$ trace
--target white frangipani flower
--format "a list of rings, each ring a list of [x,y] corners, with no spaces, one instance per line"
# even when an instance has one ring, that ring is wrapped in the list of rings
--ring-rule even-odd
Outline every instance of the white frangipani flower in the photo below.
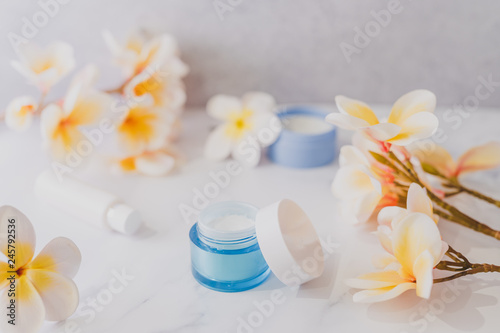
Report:
[[[246,94],[240,99],[236,97],[225,95],[217,95],[211,98],[207,104],[207,111],[210,116],[218,120],[223,121],[208,137],[205,147],[205,157],[215,160],[222,160],[231,155],[237,160],[248,166],[256,166],[260,160],[262,147],[266,147],[275,142],[281,132],[282,126],[277,116],[273,113],[276,106],[276,102],[272,96],[268,94],[260,92],[251,92]]]
[[[71,45],[63,42],[53,42],[46,47],[42,48],[35,44],[30,43],[23,46],[20,50],[20,60],[11,61],[12,66],[20,73],[28,79],[29,83],[36,85],[40,89],[43,94],[46,94],[50,88],[58,82],[74,68],[75,64],[73,49]]]
[[[5,121],[7,126],[12,129],[19,131],[23,131],[29,128],[32,122],[34,114],[38,108],[37,103],[33,97],[29,96],[20,96],[11,101],[11,102],[7,107],[5,115]]]

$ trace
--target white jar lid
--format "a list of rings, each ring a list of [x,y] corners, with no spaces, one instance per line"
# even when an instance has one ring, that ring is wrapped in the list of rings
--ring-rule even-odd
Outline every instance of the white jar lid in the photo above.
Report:
[[[320,276],[324,270],[324,256],[320,240],[310,220],[301,208],[293,201],[285,199],[259,210],[257,214],[255,223],[257,239],[264,258],[272,271],[279,280],[289,286],[297,286]]]

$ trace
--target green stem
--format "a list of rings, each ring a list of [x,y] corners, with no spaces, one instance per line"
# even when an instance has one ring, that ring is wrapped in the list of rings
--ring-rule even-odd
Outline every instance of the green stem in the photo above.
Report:
[[[471,189],[463,186],[460,183],[459,188],[459,190],[467,193],[475,197],[494,205],[500,208],[500,201],[487,196],[481,193]]]
[[[442,278],[434,279],[434,283],[439,283],[448,281],[456,279],[467,275],[471,275],[479,273],[496,272],[500,272],[500,266],[498,266],[490,264],[471,264],[471,268],[460,272],[450,276]],[[450,269],[445,269],[448,270]]]

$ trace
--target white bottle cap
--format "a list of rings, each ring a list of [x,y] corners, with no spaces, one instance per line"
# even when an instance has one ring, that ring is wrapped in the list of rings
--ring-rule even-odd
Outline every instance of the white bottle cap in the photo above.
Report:
[[[318,277],[324,272],[324,256],[320,240],[310,220],[301,208],[293,201],[285,199],[258,211],[256,218],[256,234],[261,251],[271,270],[280,281],[289,286],[299,285]]]
[[[107,222],[110,228],[116,231],[126,234],[132,234],[136,232],[142,224],[141,217],[138,211],[125,204],[118,203],[114,205],[108,210],[107,215]]]

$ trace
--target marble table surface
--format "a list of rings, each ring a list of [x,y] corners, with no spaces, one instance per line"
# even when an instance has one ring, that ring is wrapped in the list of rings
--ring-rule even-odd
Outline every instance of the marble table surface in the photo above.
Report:
[[[38,173],[50,167],[50,160],[41,149],[40,136],[37,127],[22,135],[0,128],[0,162],[1,180],[0,203],[13,205],[23,211],[33,222],[37,235],[37,253],[52,238],[64,236],[73,240],[81,249],[83,262],[75,280],[80,290],[80,306],[76,313],[64,323],[45,323],[42,333],[79,332],[85,333],[244,332],[385,332],[498,332],[500,325],[500,276],[484,274],[435,286],[430,300],[419,299],[410,291],[397,299],[377,304],[357,304],[352,301],[352,291],[344,286],[343,279],[371,270],[371,255],[381,250],[373,233],[374,225],[353,226],[346,223],[339,217],[337,203],[330,191],[330,186],[338,166],[337,162],[317,169],[295,170],[275,165],[264,159],[258,168],[245,170],[235,177],[210,201],[241,200],[262,207],[284,198],[295,200],[309,215],[321,237],[327,257],[325,275],[297,289],[286,287],[273,276],[255,290],[231,294],[212,291],[199,285],[191,276],[188,232],[193,220],[183,218],[179,209],[181,204],[191,205],[196,192],[212,181],[210,173],[225,169],[227,161],[218,163],[210,162],[201,157],[203,144],[214,123],[200,110],[188,110],[185,115],[184,130],[178,145],[184,156],[184,163],[173,175],[161,179],[135,175],[119,176],[111,173],[101,157],[105,149],[99,150],[73,173],[75,177],[119,195],[127,202],[141,211],[146,225],[136,236],[129,237],[101,229],[50,207],[36,198],[33,192],[33,183]],[[493,139],[500,140],[500,110],[479,109],[470,111],[469,116],[441,122],[441,127],[445,136],[442,144],[456,156],[467,148]],[[444,239],[474,261],[500,264],[500,243],[443,220],[440,225]],[[458,196],[453,200],[467,212],[500,229],[500,211],[466,197]],[[500,198],[500,174],[498,170],[475,175],[466,182]],[[351,133],[340,131],[339,144],[347,144]],[[441,109],[436,112],[441,119],[446,109]]]

